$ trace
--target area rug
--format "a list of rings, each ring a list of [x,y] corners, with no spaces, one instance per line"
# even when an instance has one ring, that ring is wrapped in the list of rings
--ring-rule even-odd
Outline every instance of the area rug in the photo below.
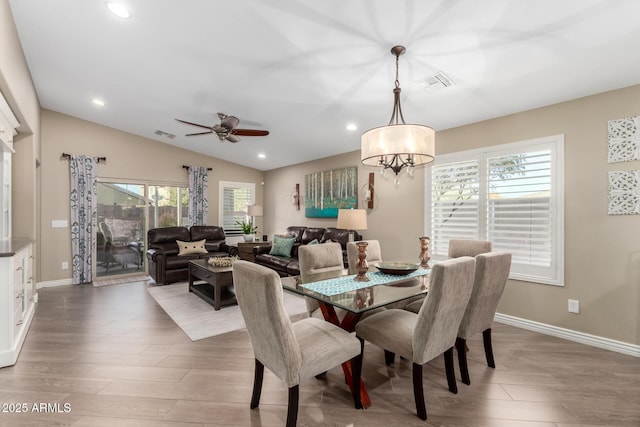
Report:
[[[209,304],[193,293],[188,292],[188,282],[183,282],[175,284],[161,286],[151,285],[147,289],[150,294],[172,319],[187,335],[191,340],[195,341],[244,328],[245,324],[240,310],[237,305],[223,307],[217,311]],[[298,315],[306,312],[306,306],[303,298],[288,292],[284,292],[284,300],[286,312],[291,316]]]

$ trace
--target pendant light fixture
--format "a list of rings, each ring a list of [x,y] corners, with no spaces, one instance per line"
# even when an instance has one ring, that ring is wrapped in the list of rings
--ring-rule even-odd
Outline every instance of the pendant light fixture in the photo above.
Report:
[[[432,162],[435,158],[435,132],[431,127],[413,124],[406,124],[402,112],[400,98],[401,90],[398,75],[399,57],[407,51],[404,46],[394,46],[390,53],[396,57],[396,71],[395,86],[393,90],[394,96],[394,103],[392,115],[388,125],[371,129],[362,134],[361,141],[361,160],[364,165],[380,167],[381,173],[386,173],[386,169],[390,169],[396,174],[396,185],[398,181],[398,175],[402,169],[407,168],[407,174],[412,175],[414,167]]]

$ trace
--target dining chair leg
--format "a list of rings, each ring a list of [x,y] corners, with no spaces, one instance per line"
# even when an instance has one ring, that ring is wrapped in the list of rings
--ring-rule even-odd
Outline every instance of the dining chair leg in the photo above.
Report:
[[[358,409],[362,409],[363,407],[361,399],[360,386],[363,360],[364,344],[364,340],[360,339],[361,350],[359,355],[352,359],[352,385],[353,383],[352,391],[354,400],[355,408]]]
[[[425,420],[427,419],[427,414],[426,407],[424,399],[423,382],[423,366],[413,362],[413,381],[414,397],[417,415],[420,419]]]
[[[385,358],[385,362],[386,366],[388,366],[394,363],[395,357],[395,353],[389,351],[385,349],[384,352]]]
[[[257,359],[255,359],[254,385],[250,407],[252,410],[259,406],[260,399],[264,373],[264,365]]]
[[[470,379],[466,355],[466,340],[458,337],[455,344],[457,352],[460,372],[462,382],[467,385],[470,385]]]
[[[491,335],[491,327],[483,331],[483,340],[485,353],[487,364],[490,368],[495,368],[494,356],[493,355]]]
[[[457,394],[458,391],[455,376],[454,364],[453,359],[453,346],[444,352],[445,368],[448,385],[449,391],[455,394]]]
[[[297,419],[299,399],[299,385],[296,385],[289,388],[288,399],[288,409],[287,414],[286,427],[295,427],[297,424]]]

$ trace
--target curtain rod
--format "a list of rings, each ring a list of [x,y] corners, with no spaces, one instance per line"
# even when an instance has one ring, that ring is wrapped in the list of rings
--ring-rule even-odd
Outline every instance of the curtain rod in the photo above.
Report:
[[[106,157],[97,157],[97,162],[99,163],[101,161],[106,161]],[[65,158],[70,158],[71,156],[70,154],[66,153],[62,153],[62,157]]]
[[[183,166],[183,168],[188,170],[190,166],[183,165],[182,168]],[[207,169],[208,171],[212,171],[212,168],[208,167]]]

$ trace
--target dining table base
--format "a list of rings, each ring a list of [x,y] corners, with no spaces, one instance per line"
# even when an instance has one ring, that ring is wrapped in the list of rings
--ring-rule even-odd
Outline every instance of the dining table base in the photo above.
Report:
[[[334,306],[318,301],[322,313],[325,320],[340,327],[349,333],[355,331],[355,327],[362,315],[362,313],[347,312],[341,322],[335,310]],[[342,364],[345,380],[353,394],[354,389],[351,360]],[[371,401],[363,381],[361,378],[359,386],[362,406],[365,409],[371,406]]]

